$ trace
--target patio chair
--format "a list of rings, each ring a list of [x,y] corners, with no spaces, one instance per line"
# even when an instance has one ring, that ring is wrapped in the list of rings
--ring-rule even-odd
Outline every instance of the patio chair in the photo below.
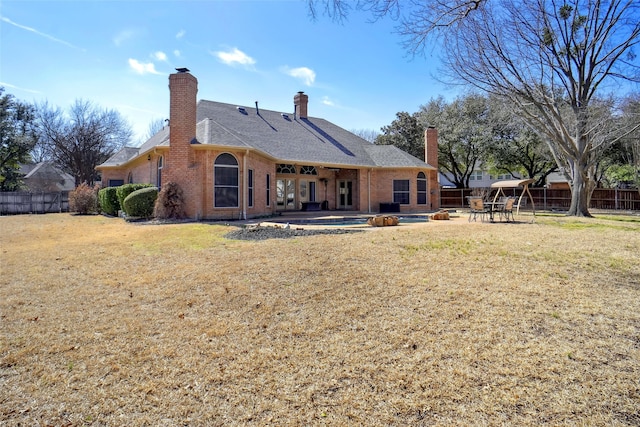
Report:
[[[483,200],[480,198],[470,198],[469,201],[470,208],[469,223],[472,220],[477,221],[477,217],[480,216],[481,221],[484,222],[484,218],[489,212],[488,208],[484,204]]]
[[[509,222],[509,218],[511,218],[511,222],[515,222],[515,219],[513,213],[513,207],[515,202],[515,198],[513,197],[508,197],[503,207],[500,212],[500,216],[502,219],[503,215],[508,223]]]

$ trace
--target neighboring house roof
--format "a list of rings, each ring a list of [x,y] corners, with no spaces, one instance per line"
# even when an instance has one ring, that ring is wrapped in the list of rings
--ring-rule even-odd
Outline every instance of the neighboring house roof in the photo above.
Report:
[[[198,144],[223,147],[255,150],[282,163],[292,163],[319,164],[340,167],[425,168],[436,169],[432,165],[428,165],[423,161],[391,145],[375,145],[326,120],[318,118],[295,118],[294,114],[283,113],[269,110],[252,108],[217,102],[202,100],[197,103],[197,118],[196,137]],[[169,142],[169,131],[167,126],[138,148],[125,148],[102,164],[100,167],[119,166],[159,146],[167,146]]]
[[[169,145],[169,130],[168,126],[166,126],[139,147],[124,147],[99,166],[102,167],[115,167],[123,165],[137,157],[151,151],[156,147]]]
[[[74,177],[60,169],[50,162],[41,162],[36,164],[29,164],[21,165],[20,172],[25,174],[23,181],[30,191],[69,191],[75,189],[75,181]]]

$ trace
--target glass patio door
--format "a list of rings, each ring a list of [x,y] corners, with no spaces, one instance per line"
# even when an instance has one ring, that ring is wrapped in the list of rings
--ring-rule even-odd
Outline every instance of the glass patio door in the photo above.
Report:
[[[353,181],[347,180],[338,180],[338,204],[337,208],[343,210],[348,210],[353,208],[353,204],[352,200],[353,194]]]
[[[277,209],[282,210],[292,210],[296,208],[296,199],[295,201],[296,192],[295,179],[276,179],[276,186]]]

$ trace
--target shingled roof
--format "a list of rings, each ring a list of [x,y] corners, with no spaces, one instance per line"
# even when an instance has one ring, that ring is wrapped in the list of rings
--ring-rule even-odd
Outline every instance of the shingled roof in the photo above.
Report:
[[[421,168],[430,167],[421,160],[393,146],[374,145],[352,133],[326,120],[318,118],[296,118],[294,115],[270,110],[253,108],[202,100],[197,105],[198,124],[197,139],[202,144],[243,148],[253,148],[283,162],[345,166],[399,168],[406,167]]]
[[[310,117],[306,118],[296,118],[294,114],[285,113],[253,107],[243,107],[225,103],[202,100],[197,103],[197,122],[196,139],[199,144],[223,147],[256,150],[280,163],[292,163],[341,167],[400,168],[411,168],[434,169],[434,167],[394,146],[388,145],[374,145],[352,133],[324,119]],[[169,142],[169,133],[167,126],[137,149],[125,148],[100,166],[117,166],[127,162],[157,146],[166,146]]]

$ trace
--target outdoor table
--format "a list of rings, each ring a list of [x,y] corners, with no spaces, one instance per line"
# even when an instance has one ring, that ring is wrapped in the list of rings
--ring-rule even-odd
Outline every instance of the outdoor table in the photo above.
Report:
[[[495,222],[494,218],[495,214],[496,213],[500,212],[503,208],[506,202],[503,200],[488,200],[490,201],[485,201],[484,203],[489,209],[488,208],[489,217],[491,222]]]

